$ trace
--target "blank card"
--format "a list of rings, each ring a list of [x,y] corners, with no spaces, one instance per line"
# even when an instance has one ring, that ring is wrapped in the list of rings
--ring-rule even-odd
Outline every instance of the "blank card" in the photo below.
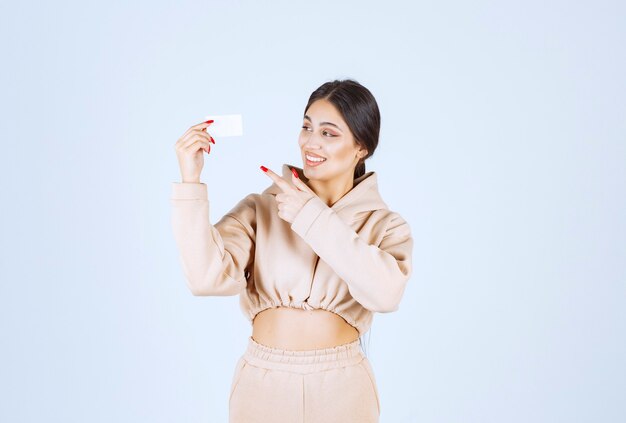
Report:
[[[227,115],[209,115],[205,117],[205,121],[214,120],[214,122],[209,125],[206,130],[209,134],[215,137],[223,137],[240,136],[243,134],[242,121],[242,115],[238,114],[231,114]]]

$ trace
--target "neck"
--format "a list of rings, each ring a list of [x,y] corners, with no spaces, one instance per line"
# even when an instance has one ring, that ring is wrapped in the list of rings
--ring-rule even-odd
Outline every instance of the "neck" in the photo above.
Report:
[[[308,184],[318,197],[330,207],[334,204],[353,188],[354,185],[353,180],[353,173],[342,175],[330,180],[309,180]]]

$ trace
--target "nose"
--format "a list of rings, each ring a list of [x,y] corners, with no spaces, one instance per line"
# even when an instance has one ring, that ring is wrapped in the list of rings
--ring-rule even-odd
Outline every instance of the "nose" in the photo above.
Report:
[[[303,146],[303,148],[309,150],[313,151],[321,149],[319,139],[316,135],[315,133],[310,133],[305,139]]]

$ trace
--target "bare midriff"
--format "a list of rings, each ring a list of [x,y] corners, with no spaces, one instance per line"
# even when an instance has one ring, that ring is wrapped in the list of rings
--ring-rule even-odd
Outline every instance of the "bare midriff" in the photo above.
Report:
[[[252,338],[259,343],[274,348],[293,350],[303,350],[328,348],[353,342],[359,338],[359,334],[356,328],[351,325],[340,316],[330,311],[321,309],[309,310],[287,307],[268,308],[257,314],[252,323],[253,327]]]

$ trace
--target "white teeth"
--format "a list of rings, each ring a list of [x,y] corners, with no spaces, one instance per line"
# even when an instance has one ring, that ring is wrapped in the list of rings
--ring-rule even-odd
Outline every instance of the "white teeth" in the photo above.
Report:
[[[318,158],[306,155],[305,156],[306,158],[311,161],[316,162],[321,162],[327,160],[324,158]]]

